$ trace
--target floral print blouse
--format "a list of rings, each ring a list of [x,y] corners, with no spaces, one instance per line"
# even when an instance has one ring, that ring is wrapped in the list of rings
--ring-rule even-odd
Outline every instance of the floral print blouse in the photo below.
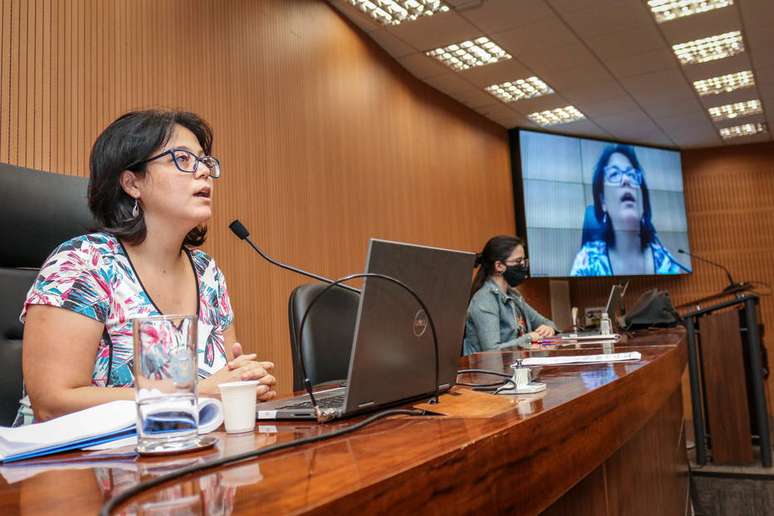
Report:
[[[28,305],[40,304],[60,307],[93,319],[105,325],[97,350],[92,377],[92,386],[130,386],[134,385],[132,319],[162,314],[147,293],[120,241],[111,234],[101,232],[79,236],[61,244],[47,259],[28,293],[20,318],[23,323]],[[233,314],[224,276],[211,257],[199,249],[184,248],[196,274],[198,298],[198,374],[200,378],[207,377],[226,365],[227,361],[223,333],[233,322]],[[32,413],[27,395],[21,401],[20,411],[15,425],[32,422]],[[62,350],[64,357],[68,351]]]

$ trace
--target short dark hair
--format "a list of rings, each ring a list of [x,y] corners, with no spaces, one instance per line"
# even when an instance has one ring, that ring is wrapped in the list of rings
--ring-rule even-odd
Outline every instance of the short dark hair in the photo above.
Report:
[[[604,169],[608,164],[610,157],[616,153],[622,154],[629,160],[633,167],[642,173],[642,182],[641,189],[643,201],[643,214],[640,226],[641,249],[645,249],[651,242],[657,242],[656,230],[652,223],[652,215],[649,192],[642,167],[632,146],[624,144],[612,144],[605,147],[598,160],[594,169],[592,184],[592,188],[594,204],[594,210],[597,220],[603,227],[603,237],[608,246],[615,246],[615,235],[609,216],[604,224],[604,212],[602,208],[604,193]]]
[[[483,286],[489,276],[493,275],[495,268],[495,263],[499,261],[504,263],[509,257],[516,247],[521,246],[526,249],[525,242],[519,237],[508,235],[499,235],[489,239],[480,253],[477,254],[475,264],[478,268],[472,284],[470,298]]]
[[[88,201],[90,209],[101,229],[134,245],[142,243],[146,237],[147,229],[142,212],[137,216],[131,215],[136,201],[125,192],[120,183],[121,172],[130,170],[140,175],[145,174],[147,163],[141,163],[168,142],[176,125],[187,128],[195,135],[205,154],[211,154],[213,138],[212,130],[207,122],[194,113],[168,110],[147,110],[126,113],[114,121],[99,135],[92,148],[90,156],[90,177],[88,189]],[[184,240],[183,245],[200,246],[205,240],[207,229],[203,224],[189,231]]]

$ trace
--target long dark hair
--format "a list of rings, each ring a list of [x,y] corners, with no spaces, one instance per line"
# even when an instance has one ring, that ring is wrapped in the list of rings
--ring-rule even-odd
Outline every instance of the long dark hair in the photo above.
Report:
[[[657,242],[656,230],[652,222],[652,214],[648,188],[641,165],[632,146],[623,144],[614,144],[606,146],[598,160],[594,170],[592,185],[595,215],[603,230],[603,237],[609,248],[615,246],[615,235],[609,215],[605,221],[602,205],[604,194],[604,169],[607,165],[612,154],[619,153],[625,156],[636,169],[641,171],[643,180],[641,187],[643,202],[643,214],[640,224],[641,249],[645,250],[651,242]]]
[[[103,231],[110,233],[133,245],[141,244],[146,237],[147,229],[142,211],[137,216],[133,215],[135,200],[125,192],[120,183],[121,172],[130,170],[141,176],[146,172],[147,163],[137,165],[166,144],[177,125],[187,128],[195,135],[205,154],[209,155],[212,149],[213,133],[207,122],[195,114],[188,112],[160,110],[148,110],[127,113],[115,120],[99,135],[92,148],[90,158],[90,177],[88,191],[89,208]],[[207,226],[200,225],[190,231],[184,239],[183,245],[199,246],[205,241]]]
[[[526,252],[526,245],[522,239],[514,236],[506,235],[499,235],[489,239],[480,253],[476,255],[476,260],[475,264],[478,268],[474,277],[470,294],[471,298],[484,284],[489,276],[495,273],[495,263],[498,261],[505,263],[516,247],[520,246],[524,247]]]

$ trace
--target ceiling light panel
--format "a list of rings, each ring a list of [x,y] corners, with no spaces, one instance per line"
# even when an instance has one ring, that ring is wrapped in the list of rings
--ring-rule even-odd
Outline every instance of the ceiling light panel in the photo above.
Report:
[[[657,22],[662,23],[679,18],[693,15],[733,5],[733,0],[648,0],[648,6],[653,13]]]
[[[752,71],[748,70],[709,78],[692,82],[698,94],[703,96],[713,94],[727,93],[744,88],[755,86],[755,81]]]
[[[762,112],[762,106],[760,100],[756,99],[740,102],[709,108],[709,113],[714,121],[719,121],[757,114]]]
[[[723,139],[730,139],[738,137],[754,135],[763,132],[767,131],[767,126],[763,123],[747,123],[741,125],[720,129],[720,134]]]
[[[682,65],[702,63],[720,59],[736,55],[744,51],[744,46],[740,30],[722,34],[674,45],[672,49]]]
[[[414,21],[422,17],[450,11],[449,6],[439,0],[348,0],[349,3],[376,20],[383,25],[398,25],[403,22],[410,21]]]
[[[482,66],[500,61],[511,59],[512,56],[488,38],[483,36],[473,40],[463,41],[463,42],[432,50],[426,52],[427,56],[435,58],[456,71],[460,71],[475,67]]]
[[[523,99],[533,98],[549,94],[554,93],[554,90],[538,77],[534,76],[522,79],[487,86],[485,90],[502,101],[508,103]]]
[[[585,115],[578,110],[573,106],[565,106],[565,107],[539,112],[532,113],[527,116],[530,120],[542,126],[547,126],[560,124],[564,124],[580,120],[585,118]]]

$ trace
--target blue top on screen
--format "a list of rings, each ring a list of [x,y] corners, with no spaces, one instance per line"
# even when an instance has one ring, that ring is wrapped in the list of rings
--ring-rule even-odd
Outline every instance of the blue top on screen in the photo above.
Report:
[[[680,154],[675,151],[521,130],[519,136],[527,238],[530,245],[531,276],[539,277],[596,276],[667,274],[690,273],[690,263],[679,263],[669,249],[688,248],[687,222],[685,212]]]

